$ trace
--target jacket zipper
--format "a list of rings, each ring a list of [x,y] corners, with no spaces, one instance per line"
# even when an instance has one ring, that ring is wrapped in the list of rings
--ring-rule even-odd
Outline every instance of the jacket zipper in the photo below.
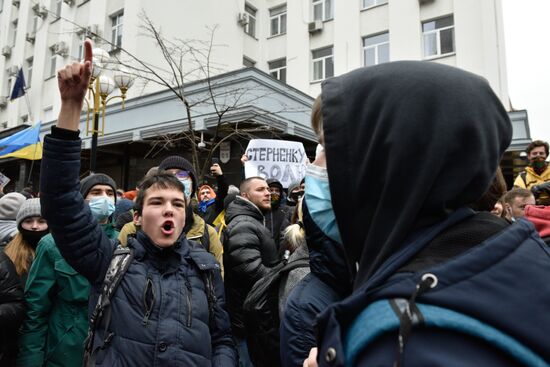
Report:
[[[187,323],[187,327],[191,327],[192,321],[192,301],[191,297],[192,293],[192,289],[188,279],[187,280],[186,278],[185,283],[187,289],[187,293],[186,295],[188,311]]]
[[[152,312],[155,301],[155,292],[152,280],[149,276],[147,279],[143,297],[144,297],[145,314],[143,319],[142,320],[142,325],[146,326],[148,323],[148,321]],[[147,294],[149,289],[151,289],[151,291],[152,299],[150,304],[148,304],[147,299]]]

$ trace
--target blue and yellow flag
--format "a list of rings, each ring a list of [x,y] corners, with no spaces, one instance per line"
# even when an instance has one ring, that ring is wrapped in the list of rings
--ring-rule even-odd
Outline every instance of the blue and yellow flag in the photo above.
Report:
[[[38,122],[37,124],[0,140],[0,159],[10,157],[34,160],[40,160],[42,157],[42,145],[39,134],[40,132],[41,122]]]

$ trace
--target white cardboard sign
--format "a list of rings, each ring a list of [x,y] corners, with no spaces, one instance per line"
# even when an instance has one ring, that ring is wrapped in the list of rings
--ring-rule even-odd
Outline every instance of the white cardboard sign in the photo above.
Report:
[[[303,144],[300,142],[280,140],[264,139],[254,139],[249,142],[245,153],[248,157],[248,161],[245,164],[245,174],[246,178],[255,176],[259,176],[268,179],[273,178],[279,180],[285,189],[292,183],[301,180],[305,174],[306,166],[309,162]]]

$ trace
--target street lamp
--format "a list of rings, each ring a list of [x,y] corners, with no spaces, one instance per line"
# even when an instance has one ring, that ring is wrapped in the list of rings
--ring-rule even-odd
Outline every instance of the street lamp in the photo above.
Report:
[[[104,135],[106,107],[111,100],[119,98],[122,100],[122,110],[125,106],[126,92],[133,84],[135,77],[127,72],[122,66],[113,72],[113,78],[104,74],[104,66],[110,62],[110,56],[106,51],[100,48],[96,48],[92,51],[93,57],[92,62],[93,66],[91,78],[88,90],[88,97],[85,99],[87,106],[86,131],[87,135],[92,134],[90,169],[91,174],[96,172],[97,144],[98,134]],[[108,97],[117,86],[120,91],[120,95]],[[100,131],[99,127],[99,115],[102,114],[102,126]],[[93,124],[90,124],[90,116],[93,112]]]

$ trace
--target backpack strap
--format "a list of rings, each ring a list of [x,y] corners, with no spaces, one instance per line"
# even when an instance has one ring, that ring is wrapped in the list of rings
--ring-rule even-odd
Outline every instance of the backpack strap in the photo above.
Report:
[[[97,302],[90,318],[88,333],[84,343],[85,350],[84,353],[84,366],[95,366],[95,358],[98,350],[104,348],[111,340],[114,335],[109,329],[111,318],[111,300],[116,290],[132,261],[134,256],[132,247],[124,247],[119,243],[114,252],[105,276]],[[93,347],[94,339],[96,330],[100,324],[104,326],[105,334],[106,335],[101,346]]]
[[[527,184],[526,177],[527,173],[526,171],[522,171],[520,174],[520,176],[522,179],[524,183],[525,188],[527,188]]]
[[[206,296],[208,302],[209,320],[209,326],[212,327],[215,319],[215,315],[214,313],[217,302],[216,292],[214,286],[214,271],[220,271],[220,265],[211,261],[211,255],[208,254],[208,261],[204,258],[207,254],[204,251],[190,250],[190,258],[199,272],[204,283]]]
[[[444,308],[436,306],[416,303],[418,314],[414,325],[422,324],[429,327],[451,330],[476,337],[506,352],[523,365],[528,366],[547,366],[546,362],[539,356],[510,336],[491,326],[469,316]],[[377,301],[368,306],[353,322],[345,338],[345,344],[346,366],[353,366],[357,363],[356,358],[373,342],[382,334],[392,331],[399,331],[401,324],[400,315],[403,310],[402,306],[408,302],[404,299],[386,299]]]

